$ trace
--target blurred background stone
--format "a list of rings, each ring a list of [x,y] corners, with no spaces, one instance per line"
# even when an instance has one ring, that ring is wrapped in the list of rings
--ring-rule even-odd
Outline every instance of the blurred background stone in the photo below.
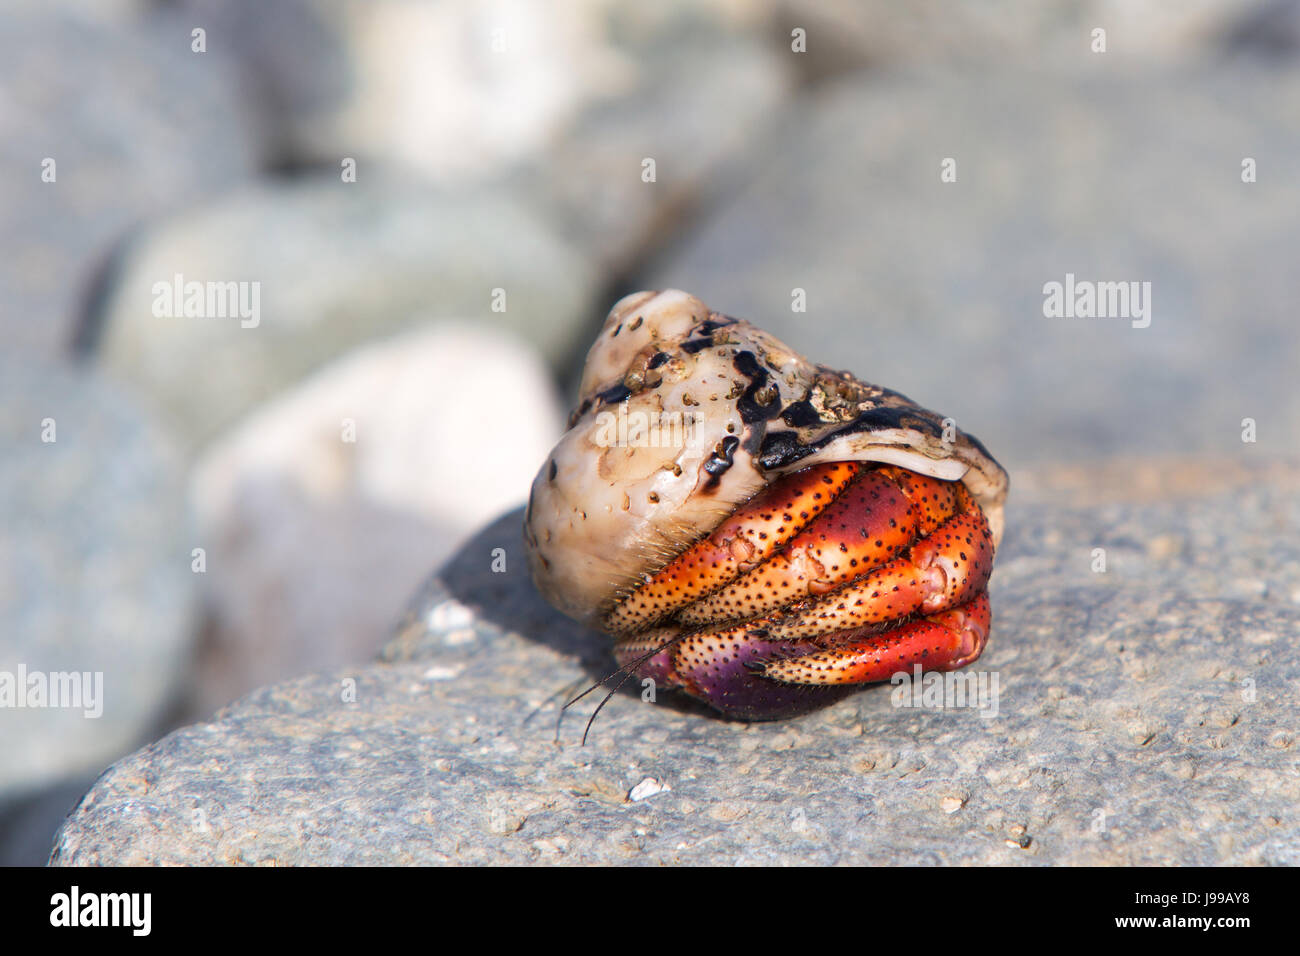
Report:
[[[247,97],[261,112],[260,128],[277,140],[277,152],[287,166],[333,165],[344,154],[401,166],[432,181],[448,184],[481,181],[534,161],[590,107],[668,93],[680,106],[696,108],[680,95],[681,79],[673,75],[689,51],[697,90],[732,82],[704,60],[717,49],[709,41],[746,44],[763,56],[770,56],[765,28],[768,10],[761,4],[712,3],[701,0],[644,5],[598,0],[447,0],[417,4],[402,0],[293,0],[268,5],[257,0],[180,0],[180,7],[193,21],[206,23],[240,61]]]
[[[0,166],[6,173],[0,200],[0,332],[7,354],[16,349],[49,357],[68,348],[76,335],[78,317],[92,305],[101,272],[110,268],[116,243],[149,219],[176,209],[197,194],[218,192],[250,173],[258,163],[257,147],[233,82],[235,62],[218,48],[202,55],[191,51],[190,28],[162,9],[138,18],[129,3],[110,4],[26,3],[4,9],[0,45],[5,81],[0,90]],[[46,159],[53,160],[53,182],[44,181]]]
[[[796,26],[806,30],[809,55],[797,61],[812,81],[855,70],[907,65],[928,69],[1006,67],[1073,70],[1095,67],[1092,30],[1105,29],[1107,65],[1176,66],[1204,58],[1219,39],[1232,31],[1251,5],[1229,0],[1190,0],[1178,4],[1155,0],[1087,0],[1056,4],[1022,0],[992,0],[986,3],[953,5],[942,0],[922,0],[901,4],[883,0],[774,0],[775,21],[785,38]]]
[[[117,389],[82,369],[0,357],[0,530],[0,673],[102,673],[101,715],[88,718],[85,707],[4,708],[0,801],[101,767],[145,741],[173,703],[193,649],[195,592],[190,553],[192,543],[178,458],[166,436],[154,422]]]
[[[724,312],[754,320],[813,359],[903,392],[928,407],[943,409],[983,439],[1012,472],[1023,463],[1129,455],[1242,455],[1242,419],[1256,419],[1261,452],[1286,455],[1300,431],[1300,394],[1293,385],[1300,354],[1291,307],[1294,284],[1289,252],[1300,245],[1300,183],[1283,172],[1300,149],[1300,74],[1227,68],[1213,73],[1117,73],[1111,69],[1085,78],[986,71],[979,81],[938,73],[856,76],[784,116],[747,182],[634,285],[684,288]],[[1066,281],[1067,272],[1084,281],[1150,282],[1150,326],[1135,329],[1130,318],[1049,318],[1044,315],[1044,284]],[[1257,160],[1258,182],[1242,182],[1243,156]],[[956,182],[939,179],[944,157],[956,159]],[[806,295],[806,312],[792,311],[796,288]]]
[[[680,226],[732,165],[740,162],[767,120],[794,92],[795,71],[789,51],[771,43],[763,5],[688,2],[642,5],[597,1],[515,0],[412,3],[401,0],[337,0],[267,4],[252,0],[185,0],[181,7],[225,39],[243,67],[241,78],[278,166],[291,170],[336,167],[343,156],[357,157],[361,169],[388,168],[443,187],[509,183],[509,189],[529,196],[570,242],[612,275],[620,275]],[[643,160],[656,160],[655,182],[643,182]]]
[[[66,818],[99,776],[98,770],[93,773],[76,775],[36,789],[6,794],[0,801],[0,867],[44,865],[48,860],[51,841]],[[166,729],[160,725],[158,733]]]
[[[260,127],[272,138],[284,165],[336,164],[341,155],[399,164],[436,182],[459,183],[489,178],[540,149],[552,133],[601,90],[626,81],[628,68],[600,27],[598,3],[448,0],[414,4],[405,0],[295,0],[268,5],[257,0],[182,0],[181,7],[194,21],[208,23],[241,61],[247,95],[260,109]]]
[[[246,411],[354,346],[432,319],[454,318],[503,327],[524,338],[549,361],[559,364],[585,348],[584,320],[594,309],[595,271],[584,257],[561,240],[521,197],[492,192],[437,191],[386,180],[367,184],[364,166],[356,184],[343,183],[338,175],[247,187],[153,230],[130,255],[105,310],[101,346],[104,365],[165,412],[190,449],[203,443]],[[154,283],[172,283],[179,273],[185,281],[257,283],[261,314],[255,325],[237,318],[154,315]]]
[[[501,331],[464,324],[444,323],[367,346],[279,396],[215,443],[195,466],[191,489],[198,515],[198,538],[210,549],[208,571],[202,580],[210,620],[202,658],[188,700],[190,717],[201,717],[258,685],[302,672],[367,661],[387,636],[397,611],[421,579],[484,521],[515,502],[563,430],[563,413],[547,370],[530,349]]]
[[[790,53],[772,45],[751,19],[759,7],[680,4],[604,6],[602,29],[617,43],[630,74],[626,82],[603,93],[553,136],[539,156],[520,171],[517,178],[546,204],[549,214],[569,238],[591,254],[612,276],[621,277],[640,268],[641,260],[680,233],[719,194],[728,193],[732,178],[753,163],[752,145],[762,140],[771,120],[795,93],[795,74]],[[646,159],[654,162],[653,180],[644,164]]]

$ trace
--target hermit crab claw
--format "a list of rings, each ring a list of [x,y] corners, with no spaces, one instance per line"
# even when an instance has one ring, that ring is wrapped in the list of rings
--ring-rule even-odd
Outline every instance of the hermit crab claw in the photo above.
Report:
[[[729,715],[753,720],[791,716],[822,706],[853,686],[887,679],[896,671],[956,669],[977,659],[989,637],[990,615],[986,586],[1001,533],[1008,476],[977,439],[898,393],[812,363],[750,323],[719,314],[685,292],[671,290],[628,295],[614,306],[587,358],[578,401],[567,431],[539,471],[531,490],[524,531],[533,577],[541,593],[564,613],[613,635],[615,657],[632,674],[693,695]]]

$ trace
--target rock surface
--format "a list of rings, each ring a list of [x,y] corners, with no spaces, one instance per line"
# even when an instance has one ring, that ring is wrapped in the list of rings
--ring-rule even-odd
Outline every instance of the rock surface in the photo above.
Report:
[[[189,524],[178,457],[161,429],[117,389],[80,368],[0,357],[0,574],[0,681],[24,668],[28,678],[61,672],[102,673],[101,682],[82,685],[97,697],[98,716],[87,716],[86,706],[62,706],[18,707],[0,695],[0,801],[69,777],[92,773],[147,740],[178,688],[195,636],[195,586],[190,564]]]
[[[546,368],[531,350],[500,331],[462,323],[440,323],[368,346],[331,365],[263,407],[209,448],[196,465],[190,487],[198,522],[197,539],[208,549],[208,568],[201,580],[210,615],[204,656],[189,702],[189,714],[199,718],[258,686],[308,671],[361,663],[371,659],[391,629],[395,614],[426,574],[483,523],[513,504],[561,433],[565,418]]]
[[[425,588],[381,662],[358,671],[301,678],[256,692],[205,723],[183,729],[110,769],[88,794],[55,842],[53,863],[680,863],[1300,864],[1300,822],[1294,694],[1300,668],[1290,646],[1300,626],[1300,566],[1295,559],[1297,471],[1289,462],[1266,468],[1183,464],[1147,470],[1117,463],[1080,494],[1068,472],[1031,473],[1010,506],[1008,532],[992,583],[995,633],[976,670],[998,679],[995,715],[960,708],[895,709],[887,685],[868,690],[807,718],[767,724],[731,723],[667,692],[650,706],[636,692],[615,694],[580,747],[585,702],[553,738],[556,695],[610,668],[606,639],[575,627],[540,601],[524,574],[516,511],[484,530]],[[1106,573],[1091,570],[1095,546],[1109,549]],[[509,555],[504,573],[491,571],[495,547]]]

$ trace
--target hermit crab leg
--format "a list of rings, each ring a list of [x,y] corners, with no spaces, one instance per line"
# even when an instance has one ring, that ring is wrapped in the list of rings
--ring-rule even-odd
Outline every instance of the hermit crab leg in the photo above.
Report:
[[[982,593],[968,603],[860,640],[851,640],[830,648],[772,662],[761,667],[762,676],[773,680],[804,685],[838,685],[867,683],[885,680],[918,664],[928,670],[948,671],[962,667],[978,658],[987,642],[990,625],[990,611],[987,593]]]
[[[808,467],[765,489],[732,513],[714,532],[683,552],[632,594],[606,618],[605,625],[613,634],[622,634],[650,625],[688,604],[719,589],[768,558],[832,503],[864,468],[857,462],[835,462]]]
[[[673,657],[681,630],[677,628],[659,628],[642,635],[625,638],[615,644],[614,655],[621,669],[635,663],[638,676],[655,680],[658,685],[666,687],[681,686],[673,669]]]
[[[782,550],[762,565],[747,572],[711,596],[683,610],[678,618],[683,624],[704,625],[716,621],[750,619],[827,592],[890,560],[912,543],[919,533],[917,513],[898,484],[878,471],[869,471],[855,481]]]
[[[677,686],[731,715],[748,719],[760,719],[806,711],[811,706],[831,702],[848,688],[769,680],[760,671],[764,664],[792,655],[801,656],[822,650],[824,645],[811,641],[765,641],[748,627],[739,626],[718,630],[686,633],[674,640],[675,645],[664,658],[664,670],[661,674],[667,687]],[[620,661],[626,652],[621,644],[615,651]]]
[[[771,638],[786,640],[816,637],[843,630],[874,625],[920,613],[932,613],[965,604],[985,588],[993,564],[994,544],[986,518],[962,486],[956,486],[959,513],[942,522],[933,533],[916,541],[907,555],[888,562],[829,595],[800,606],[762,625]]]

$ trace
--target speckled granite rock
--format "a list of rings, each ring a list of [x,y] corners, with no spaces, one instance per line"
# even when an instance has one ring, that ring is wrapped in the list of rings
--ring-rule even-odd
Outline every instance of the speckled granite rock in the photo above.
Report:
[[[0,356],[0,637],[0,801],[72,776],[85,778],[150,738],[177,689],[195,637],[195,587],[183,481],[178,458],[165,432],[117,389],[87,371],[31,359],[18,360]],[[65,672],[93,675],[81,688],[96,697],[93,706],[21,707],[2,690],[8,674],[18,688],[20,668],[31,678]],[[26,704],[39,700],[28,696],[31,683],[21,687]]]
[[[582,712],[569,717],[554,741],[554,695],[609,668],[606,641],[557,616],[533,591],[524,574],[516,511],[483,531],[421,593],[380,663],[357,672],[307,677],[261,690],[203,724],[181,730],[109,770],[61,830],[53,863],[427,863],[432,862],[1201,864],[1300,863],[1300,820],[1294,697],[1300,667],[1290,645],[1300,625],[1297,564],[1294,468],[1206,468],[1199,477],[1227,475],[1209,494],[1188,496],[1174,469],[1154,471],[1156,505],[1126,493],[1134,469],[1101,472],[1094,494],[1111,503],[1064,506],[1053,495],[1072,496],[1062,476],[1030,477],[1021,500],[1011,497],[1008,535],[993,582],[994,636],[977,670],[999,677],[996,717],[968,709],[895,709],[889,687],[876,687],[803,719],[751,725],[714,718],[700,706],[665,693],[652,706],[634,692],[615,695],[580,748]],[[1271,578],[1262,593],[1243,598],[1220,584],[1215,565],[1262,572],[1267,551]],[[1091,571],[1091,549],[1099,542],[1115,554],[1104,575]],[[1156,543],[1148,531],[1184,535],[1185,549]],[[508,556],[505,572],[491,571],[496,547]],[[1198,486],[1195,467],[1177,471]]]

